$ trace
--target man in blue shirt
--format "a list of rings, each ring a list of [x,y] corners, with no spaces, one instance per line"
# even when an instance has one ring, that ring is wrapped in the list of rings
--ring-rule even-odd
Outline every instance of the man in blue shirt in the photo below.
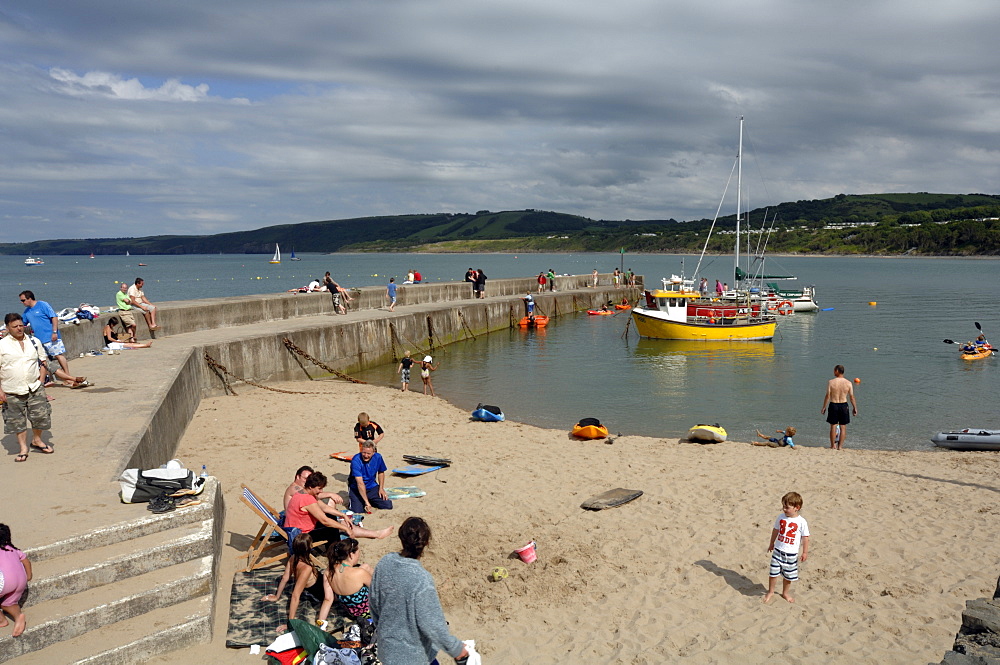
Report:
[[[59,320],[57,314],[46,301],[37,301],[32,291],[26,290],[19,293],[19,299],[25,307],[22,317],[25,323],[31,326],[33,336],[39,339],[42,343],[50,360],[55,359],[60,367],[54,371],[55,376],[63,380],[64,385],[73,388],[83,388],[90,385],[85,377],[74,377],[69,370],[68,362],[65,356],[66,349],[58,329]]]
[[[350,510],[358,513],[363,512],[371,514],[373,507],[387,510],[392,509],[392,501],[388,499],[384,486],[384,478],[387,467],[381,455],[375,451],[375,444],[371,441],[366,441],[361,444],[361,451],[352,458],[348,485]]]

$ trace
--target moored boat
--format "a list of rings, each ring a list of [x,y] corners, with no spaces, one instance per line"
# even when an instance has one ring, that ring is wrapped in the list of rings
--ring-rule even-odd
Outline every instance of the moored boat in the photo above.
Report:
[[[727,431],[717,423],[713,425],[699,424],[689,429],[688,434],[688,439],[694,441],[713,443],[719,443],[727,441]]]
[[[549,317],[545,315],[536,315],[532,316],[525,316],[520,319],[518,324],[520,327],[529,328],[533,327],[538,328],[545,327],[549,321]]]
[[[30,256],[25,259],[24,264],[27,266],[37,266],[44,265],[44,261],[39,257],[32,257]]]
[[[758,307],[733,305],[727,306],[704,299],[692,287],[691,282],[675,275],[669,281],[664,279],[664,288],[646,292],[646,306],[632,308],[632,316],[640,336],[655,339],[752,341],[773,339],[776,327],[776,317]]]
[[[937,433],[931,437],[931,441],[938,447],[955,450],[976,451],[1000,451],[1000,430],[990,430],[983,428],[968,428],[962,430]]]

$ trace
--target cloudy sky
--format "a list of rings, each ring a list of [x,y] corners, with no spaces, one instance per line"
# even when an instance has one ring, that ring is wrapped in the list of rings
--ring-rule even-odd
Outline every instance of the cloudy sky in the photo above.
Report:
[[[996,0],[756,0],[419,0],[212,0],[123,1],[4,0],[0,10],[0,240],[211,233],[284,223],[374,215],[537,208],[608,219],[709,218],[718,206],[737,152],[738,116],[746,116],[744,172],[751,206],[855,192],[922,191],[961,193],[1000,191],[1000,50],[996,47],[1000,8]]]

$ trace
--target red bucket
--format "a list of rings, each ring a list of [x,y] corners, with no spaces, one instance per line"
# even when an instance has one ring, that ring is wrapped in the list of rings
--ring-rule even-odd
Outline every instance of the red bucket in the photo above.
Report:
[[[536,545],[534,541],[532,541],[525,546],[517,549],[515,551],[523,562],[530,563],[536,560]]]

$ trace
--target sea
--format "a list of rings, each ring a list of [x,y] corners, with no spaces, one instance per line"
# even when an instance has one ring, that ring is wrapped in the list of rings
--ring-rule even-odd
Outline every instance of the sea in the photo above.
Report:
[[[798,275],[784,286],[816,285],[820,312],[782,317],[773,342],[711,343],[640,339],[626,312],[611,317],[559,316],[544,330],[494,332],[436,350],[433,384],[437,395],[470,412],[479,403],[499,405],[510,420],[567,431],[579,418],[598,417],[614,434],[651,436],[677,440],[694,424],[721,424],[733,440],[750,441],[757,429],[767,433],[795,425],[797,445],[828,446],[828,427],[820,414],[826,383],[838,363],[854,383],[860,413],[847,429],[847,448],[931,451],[930,437],[937,431],[970,427],[1000,429],[1000,418],[992,398],[1000,387],[1000,357],[964,362],[952,343],[973,339],[981,329],[1000,343],[1000,318],[992,289],[1000,262],[985,259],[835,257],[769,257],[767,273]],[[383,285],[393,276],[400,283],[409,269],[419,270],[427,282],[460,281],[469,267],[481,269],[491,278],[525,277],[551,269],[562,275],[631,268],[651,285],[674,274],[693,275],[699,258],[691,255],[593,253],[587,254],[303,254],[298,261],[269,265],[270,255],[86,256],[46,256],[44,266],[26,267],[21,256],[0,256],[0,284],[10,312],[21,310],[16,294],[27,288],[57,309],[87,303],[106,308],[113,305],[118,282],[144,277],[146,295],[154,302],[282,292],[308,283],[328,270],[345,287]],[[724,281],[734,273],[732,256],[711,256],[703,260],[699,275]],[[358,377],[375,384],[398,386],[395,365],[366,370]],[[421,390],[418,376],[411,389]]]

